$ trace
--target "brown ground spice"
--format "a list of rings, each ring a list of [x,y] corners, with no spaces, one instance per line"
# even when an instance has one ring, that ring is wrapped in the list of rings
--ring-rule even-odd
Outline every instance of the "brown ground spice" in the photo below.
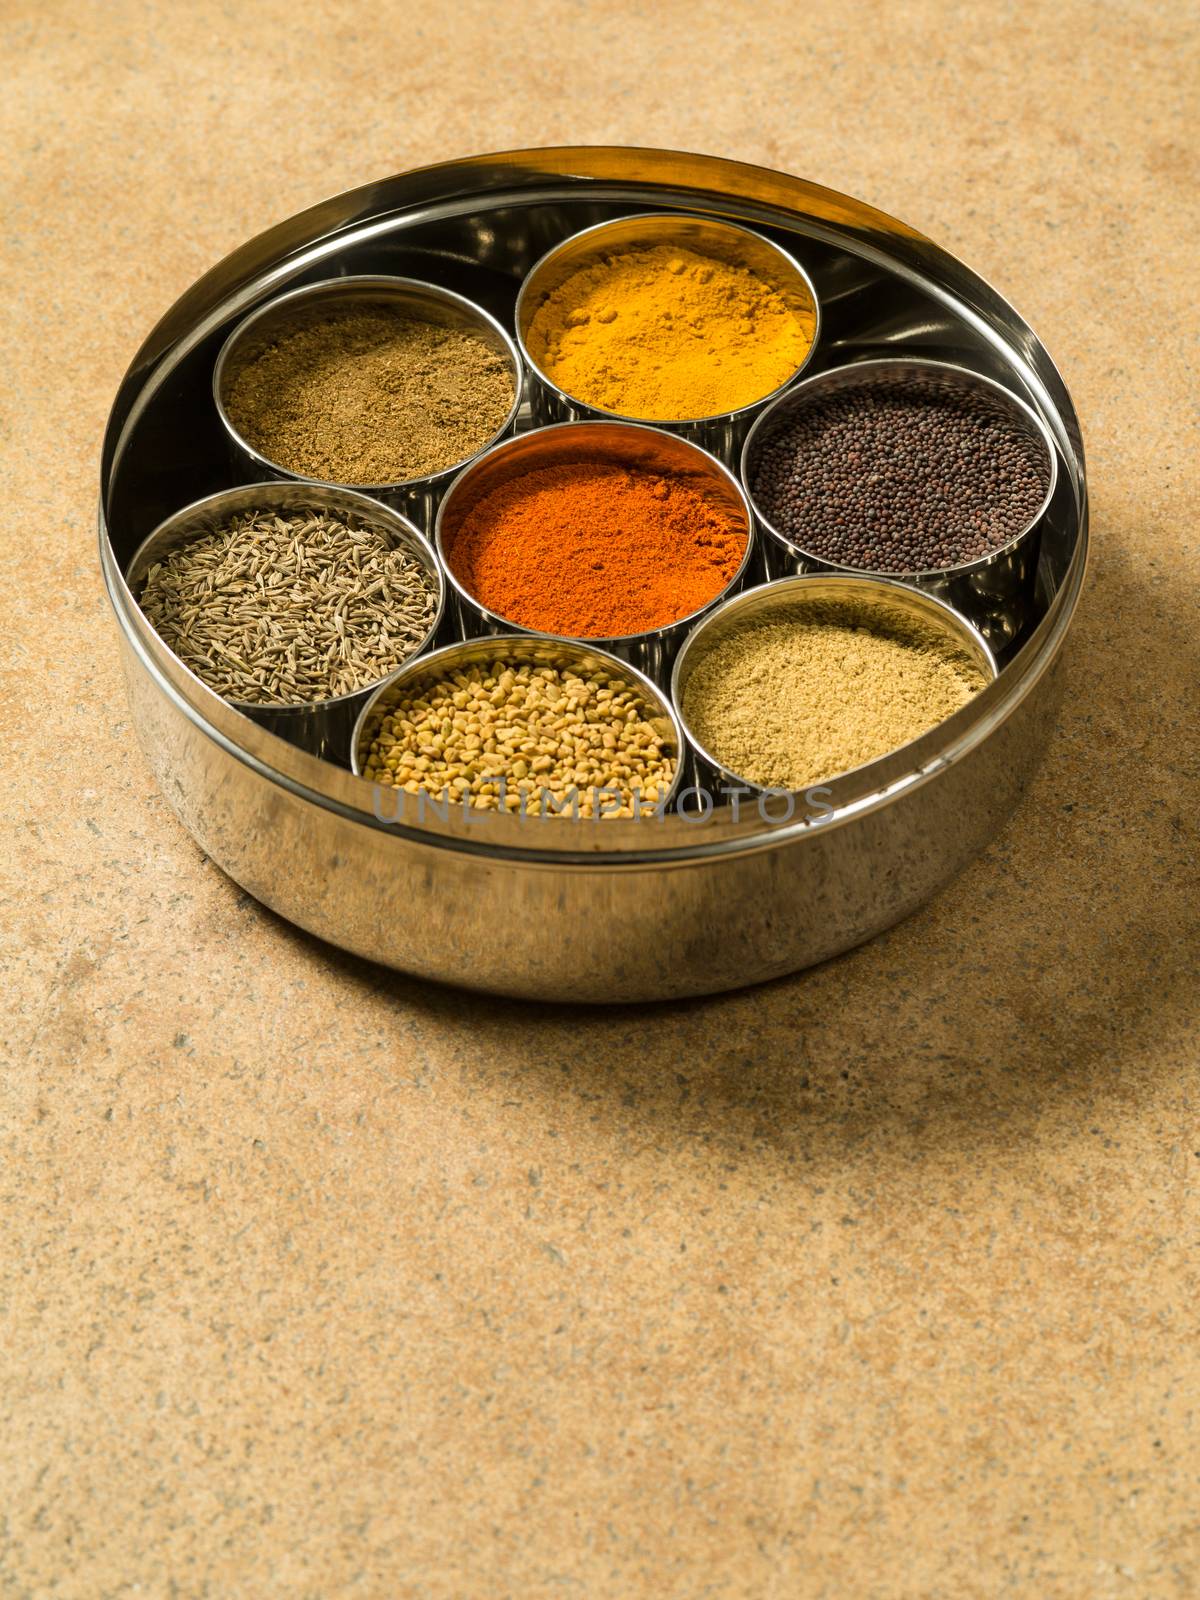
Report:
[[[223,401],[232,424],[255,450],[285,470],[306,477],[355,486],[391,484],[445,470],[481,449],[504,423],[515,397],[510,368],[503,354],[470,330],[449,328],[377,307],[359,308],[300,319],[258,352],[231,378]]]
[[[682,714],[693,735],[723,767],[764,788],[805,789],[886,754],[921,735],[967,703],[987,681],[969,654],[947,632],[882,604],[840,601],[798,601],[792,610],[749,621],[717,643],[696,663],[683,698]]]

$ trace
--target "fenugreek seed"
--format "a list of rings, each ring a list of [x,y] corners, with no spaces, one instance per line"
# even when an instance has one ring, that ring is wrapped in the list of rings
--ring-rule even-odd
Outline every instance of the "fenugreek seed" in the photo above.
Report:
[[[654,725],[663,719],[626,682],[596,673],[584,679],[572,668],[509,662],[497,657],[480,670],[478,666],[444,676],[427,675],[412,683],[381,721],[379,743],[401,749],[404,757],[396,772],[434,793],[445,791],[488,809],[519,810],[523,797],[536,811],[542,796],[553,795],[558,806],[573,791],[606,790],[601,813],[632,815],[638,789],[664,793],[674,772],[674,758],[664,751]],[[594,799],[578,809],[581,815],[595,814]],[[375,766],[386,772],[387,764],[376,758]],[[471,682],[465,690],[459,680],[464,676]],[[502,799],[497,780],[506,785]],[[570,718],[563,708],[575,705]]]

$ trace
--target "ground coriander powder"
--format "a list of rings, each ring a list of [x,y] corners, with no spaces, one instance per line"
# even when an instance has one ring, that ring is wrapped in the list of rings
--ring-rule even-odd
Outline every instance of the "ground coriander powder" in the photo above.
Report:
[[[693,736],[723,768],[756,785],[787,790],[802,790],[882,756],[915,739],[967,703],[985,685],[985,674],[965,648],[944,629],[882,602],[814,599],[747,621],[713,644],[693,668],[683,699],[682,714]]]

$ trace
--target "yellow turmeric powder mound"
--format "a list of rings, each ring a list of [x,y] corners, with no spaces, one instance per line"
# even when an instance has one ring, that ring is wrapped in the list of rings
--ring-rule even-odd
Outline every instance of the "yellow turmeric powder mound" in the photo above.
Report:
[[[681,421],[727,413],[758,401],[789,380],[806,359],[815,333],[815,307],[796,303],[752,270],[675,245],[657,244],[597,258],[580,267],[547,297],[531,318],[525,341],[533,360],[562,391],[585,404],[633,418],[657,421]]]

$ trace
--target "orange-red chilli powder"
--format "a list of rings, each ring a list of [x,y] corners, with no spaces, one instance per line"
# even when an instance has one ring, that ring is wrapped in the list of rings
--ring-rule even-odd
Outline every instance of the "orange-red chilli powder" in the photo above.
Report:
[[[744,519],[686,478],[610,463],[583,460],[534,470],[518,475],[481,497],[446,538],[446,560],[456,579],[482,606],[503,619],[529,629],[573,637],[602,639],[653,631],[688,616],[714,599],[736,575],[748,543]]]

